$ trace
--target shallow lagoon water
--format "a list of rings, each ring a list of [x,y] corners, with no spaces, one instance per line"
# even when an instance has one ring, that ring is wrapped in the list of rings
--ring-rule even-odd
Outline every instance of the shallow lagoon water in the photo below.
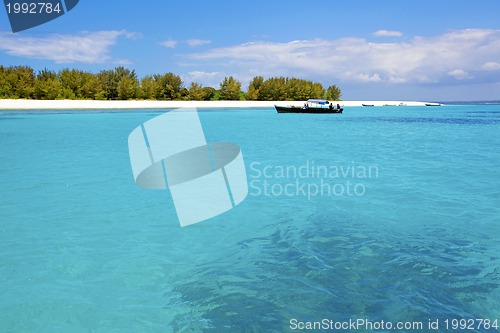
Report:
[[[164,111],[82,112],[0,112],[0,185],[2,189],[0,219],[0,332],[291,332],[290,320],[309,321],[358,319],[428,323],[429,319],[477,318],[500,319],[500,105],[452,105],[435,108],[407,107],[346,108],[344,115],[301,115],[277,114],[272,109],[204,110],[198,112],[208,141],[226,141],[238,144],[243,151],[250,186],[248,198],[233,210],[197,225],[180,228],[169,192],[142,190],[133,182],[126,138],[134,128]],[[336,177],[312,175],[313,168],[357,171]],[[280,167],[306,172],[296,176],[279,174]],[[299,190],[304,183],[311,191]],[[362,173],[370,167],[378,172]],[[475,329],[480,332],[496,330]]]

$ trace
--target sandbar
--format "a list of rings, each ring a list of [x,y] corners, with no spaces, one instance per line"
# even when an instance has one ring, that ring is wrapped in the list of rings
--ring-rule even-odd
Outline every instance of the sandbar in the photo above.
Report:
[[[288,106],[286,105],[302,106],[306,101],[163,101],[141,100],[122,100],[116,101],[102,100],[36,100],[14,99],[2,99],[0,102],[0,110],[95,110],[148,109],[166,109],[189,108],[271,108],[275,105]],[[381,106],[423,106],[430,104],[440,105],[436,103],[410,101],[331,101],[334,105],[339,104],[344,107],[354,107],[366,105]]]

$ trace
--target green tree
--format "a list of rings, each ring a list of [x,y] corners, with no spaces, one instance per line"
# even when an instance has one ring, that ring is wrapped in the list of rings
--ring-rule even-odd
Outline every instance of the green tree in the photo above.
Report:
[[[322,99],[325,94],[325,90],[322,85],[323,84],[317,83],[312,83],[311,86],[310,98]]]
[[[34,95],[35,99],[44,100],[53,100],[59,97],[61,92],[62,88],[60,81],[59,81],[56,73],[49,70],[45,69],[40,71],[36,78],[34,88]]]
[[[0,71],[1,78],[0,81],[0,93],[3,98],[17,98],[30,99],[34,97],[34,93],[36,76],[32,68],[25,66],[19,66],[3,67]]]
[[[139,93],[139,97],[146,100],[152,100],[156,98],[155,92],[156,90],[156,82],[152,75],[147,75],[141,79],[140,84]]]
[[[259,98],[260,92],[260,88],[261,88],[264,81],[264,78],[261,76],[255,76],[249,84],[249,86],[248,90],[246,94],[246,99],[249,100],[258,100]]]
[[[184,100],[189,100],[189,90],[187,88],[183,87],[182,86],[179,92],[179,98],[177,99]]]
[[[98,75],[95,75],[89,72],[80,72],[80,80],[81,86],[79,89],[79,93],[83,99],[106,99],[105,92],[103,87],[103,83],[100,80]]]
[[[121,97],[123,98],[127,97],[127,99],[135,97],[135,95],[131,96],[132,86],[138,86],[137,82],[137,78],[134,70],[130,70],[121,66],[116,68],[113,70],[106,70],[102,71],[97,75],[101,83],[102,89],[105,92],[101,95],[104,95],[106,99],[113,100],[120,99],[120,94],[119,87],[121,80],[126,81],[121,84]]]
[[[155,82],[155,98],[158,100],[173,100],[180,99],[181,95],[181,90],[183,83],[181,77],[170,72],[162,75],[154,74],[153,78]]]
[[[117,89],[118,81],[115,75],[113,70],[102,70],[97,74],[98,82],[101,87],[102,93],[99,99],[107,99],[105,100],[115,99],[118,95]]]
[[[204,87],[200,84],[193,82],[188,89],[184,87],[181,77],[172,73],[148,75],[139,80],[135,71],[121,67],[117,67],[113,70],[103,70],[96,74],[79,70],[65,68],[57,73],[46,69],[41,71],[36,76],[32,68],[25,66],[11,66],[7,67],[0,65],[0,98],[26,98],[49,99],[61,98],[68,99],[128,99],[139,98],[157,100],[178,100],[182,99],[201,100],[303,100],[311,98],[325,98],[331,100],[340,100],[342,94],[339,87],[335,85],[330,86],[326,91],[320,83],[302,79],[285,77],[272,77],[266,80],[261,76],[254,77],[250,83],[246,93],[241,91],[241,83],[232,76],[223,78],[219,91],[212,87]]]
[[[120,81],[119,80],[117,88],[118,94],[118,99],[123,100],[127,100],[137,98],[137,96],[139,88],[139,84],[135,76],[135,74],[133,77],[129,76],[122,77]]]
[[[205,91],[200,83],[192,82],[189,88],[188,99],[190,100],[194,100],[199,101],[204,100],[205,96]]]
[[[285,82],[285,91],[286,89],[285,95],[287,100],[305,100],[309,98],[310,94],[310,88],[306,81],[295,78],[287,78]]]
[[[228,77],[225,77],[223,81],[220,84],[220,92],[219,90],[221,100],[240,100],[241,96],[241,83],[238,81],[232,76]]]
[[[323,87],[320,83],[316,83],[309,80],[300,79],[296,78],[286,78],[285,82],[286,98],[289,100],[306,100],[310,98],[323,98],[325,92]]]
[[[336,84],[329,86],[326,91],[325,98],[329,100],[338,101],[340,101],[342,96],[342,93],[340,89]]]
[[[215,100],[217,92],[217,91],[215,88],[211,87],[203,87],[204,95],[203,100],[207,101],[214,100]]]
[[[62,87],[61,94],[60,98],[74,99],[78,99],[82,98],[80,91],[82,86],[81,76],[81,72],[77,70],[73,69],[69,69],[65,68],[67,69],[60,70],[58,76]]]
[[[91,74],[93,73],[72,69],[64,69],[59,71],[58,77],[62,87],[60,98],[69,99],[95,99],[97,94],[102,90],[105,84],[99,80],[99,74]]]
[[[13,91],[13,89],[10,83],[9,76],[9,69],[4,67],[3,65],[0,65],[0,98],[13,98],[12,89]]]
[[[263,82],[259,90],[259,99],[262,100],[269,101],[278,100],[282,100],[286,99],[286,81],[285,77],[271,77]]]
[[[18,79],[16,84],[14,88],[19,98],[33,98],[34,94],[35,76],[34,70],[30,67],[26,66],[18,66],[20,67],[15,67],[16,69]]]
[[[259,100],[306,100],[310,98],[323,98],[325,91],[322,85],[308,80],[284,77],[273,77],[261,82],[261,77],[257,77],[251,82],[247,96],[249,98],[256,98],[255,94]],[[258,94],[255,93],[258,89]]]

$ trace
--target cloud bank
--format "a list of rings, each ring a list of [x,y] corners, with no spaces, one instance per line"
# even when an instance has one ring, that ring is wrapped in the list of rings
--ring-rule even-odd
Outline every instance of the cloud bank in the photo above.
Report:
[[[194,47],[211,44],[211,40],[195,39],[190,39],[183,41],[179,41],[171,39],[163,41],[158,44],[168,48],[175,48],[180,44],[185,44],[189,46],[190,47]]]
[[[371,34],[377,37],[399,37],[403,36],[403,33],[398,31],[383,30],[379,30]]]
[[[85,32],[75,35],[68,35],[54,34],[44,38],[24,37],[21,35],[9,33],[0,33],[0,49],[10,55],[38,59],[43,59],[53,61],[60,64],[77,62],[94,64],[107,62],[111,60],[110,52],[110,48],[117,43],[119,37],[124,37],[130,39],[139,38],[138,34],[122,30],[120,31],[109,31]],[[125,62],[121,60],[117,62]]]
[[[339,82],[367,83],[372,82],[398,84],[457,84],[467,82],[500,82],[500,30],[469,29],[454,31],[432,37],[416,37],[395,43],[373,42],[363,38],[345,38],[333,40],[319,39],[284,42],[253,42],[239,45],[210,49],[206,51],[187,55],[192,62],[200,66],[219,66],[228,72],[239,73],[244,76],[250,73],[263,76],[290,75],[302,77],[323,78]],[[396,32],[381,31],[378,36],[400,36]]]

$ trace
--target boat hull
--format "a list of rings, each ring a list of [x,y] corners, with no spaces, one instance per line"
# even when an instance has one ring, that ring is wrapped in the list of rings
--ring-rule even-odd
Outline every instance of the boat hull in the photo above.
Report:
[[[320,108],[311,107],[309,108],[296,107],[286,106],[276,106],[275,104],[276,111],[279,113],[301,113],[322,114],[343,113],[343,108],[338,109]]]

